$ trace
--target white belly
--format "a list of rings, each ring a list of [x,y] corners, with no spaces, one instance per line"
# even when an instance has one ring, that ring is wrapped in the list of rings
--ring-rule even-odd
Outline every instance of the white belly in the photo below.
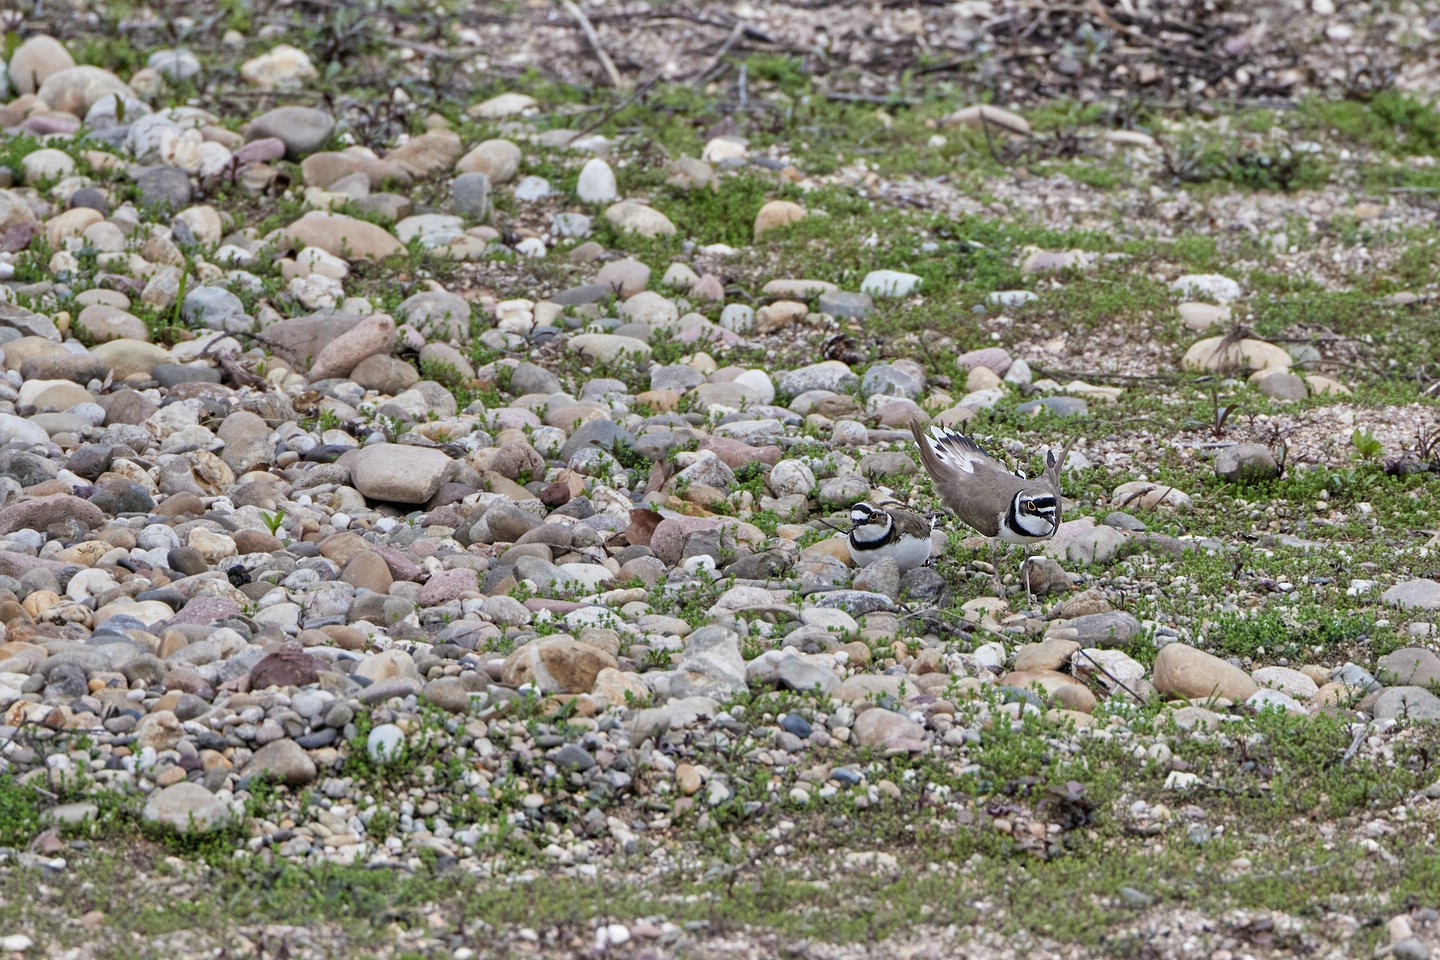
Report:
[[[906,538],[902,537],[882,547],[857,552],[852,543],[849,547],[850,555],[857,566],[865,567],[886,556],[893,557],[902,573],[920,566],[927,562],[931,555],[931,538]]]

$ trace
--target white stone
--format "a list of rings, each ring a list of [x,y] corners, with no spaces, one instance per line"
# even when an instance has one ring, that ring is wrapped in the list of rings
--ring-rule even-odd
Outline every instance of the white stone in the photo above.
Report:
[[[1199,296],[1206,297],[1222,305],[1230,303],[1239,298],[1242,292],[1239,283],[1225,276],[1214,274],[1193,274],[1180,277],[1171,286],[1172,292],[1190,299]]]
[[[596,204],[613,202],[619,197],[615,174],[608,163],[600,157],[594,157],[585,164],[581,171],[576,188],[577,197],[583,202]]]
[[[725,136],[712,138],[704,148],[701,159],[714,165],[726,159],[744,159],[748,153],[747,144],[737,139]]]
[[[367,738],[366,747],[371,760],[378,763],[390,763],[400,758],[405,744],[405,736],[401,728],[394,724],[379,724],[371,730]]]
[[[755,395],[758,403],[767,404],[772,403],[775,397],[775,387],[769,376],[764,371],[752,369],[743,372],[737,376],[733,382]]]
[[[1007,290],[993,292],[987,296],[987,302],[994,306],[1007,307],[1018,306],[1039,299],[1036,294],[1027,290]]]
[[[861,284],[861,291],[872,296],[897,298],[907,296],[920,287],[921,279],[918,275],[892,270],[885,269],[868,272]]]
[[[747,333],[754,327],[755,312],[754,308],[745,304],[732,303],[723,308],[719,321],[720,326],[737,333]]]

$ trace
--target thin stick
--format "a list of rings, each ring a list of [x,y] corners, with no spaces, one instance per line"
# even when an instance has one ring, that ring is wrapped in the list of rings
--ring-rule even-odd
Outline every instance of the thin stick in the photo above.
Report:
[[[746,24],[742,21],[737,20],[726,38],[715,53],[695,75],[692,84],[697,86],[704,82],[707,75],[721,64],[724,57],[745,32]]]
[[[1089,661],[1093,666],[1127,693],[1134,699],[1136,703],[1143,703],[1144,699],[1137,694],[1132,690],[1117,677],[1112,674],[1101,664],[1097,661],[1082,647],[1077,651]]]
[[[617,89],[626,89],[627,85],[610,57],[603,47],[594,26],[580,7],[572,0],[559,0],[560,5],[579,25],[593,49],[613,87]]]
[[[576,137],[584,136],[594,131],[618,114],[635,103],[644,100],[659,80],[658,74],[639,86],[632,94],[619,104],[613,107],[579,132]]]
[[[1363,725],[1354,735],[1350,745],[1343,755],[1340,762],[1342,766],[1346,766],[1358,750],[1366,736],[1366,729]]]

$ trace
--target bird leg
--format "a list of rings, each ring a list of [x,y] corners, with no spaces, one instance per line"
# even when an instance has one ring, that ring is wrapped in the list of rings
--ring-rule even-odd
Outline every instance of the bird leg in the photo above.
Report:
[[[990,545],[992,572],[992,587],[997,597],[1003,600],[1007,598],[1002,579],[999,559],[1001,547],[997,540],[991,540]]]
[[[1036,598],[1031,589],[1028,565],[1032,557],[1027,550],[1021,565],[1022,577],[1027,598],[1027,602],[1032,606],[1036,603]]]

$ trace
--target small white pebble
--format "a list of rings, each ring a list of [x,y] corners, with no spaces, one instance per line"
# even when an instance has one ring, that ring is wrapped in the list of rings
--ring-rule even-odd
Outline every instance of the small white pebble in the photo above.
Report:
[[[0,952],[25,952],[33,946],[33,941],[29,936],[22,934],[12,934],[0,938]]]
[[[631,936],[628,928],[622,924],[605,924],[597,929],[595,938],[597,950],[603,951],[609,947],[622,945],[628,942]]]

